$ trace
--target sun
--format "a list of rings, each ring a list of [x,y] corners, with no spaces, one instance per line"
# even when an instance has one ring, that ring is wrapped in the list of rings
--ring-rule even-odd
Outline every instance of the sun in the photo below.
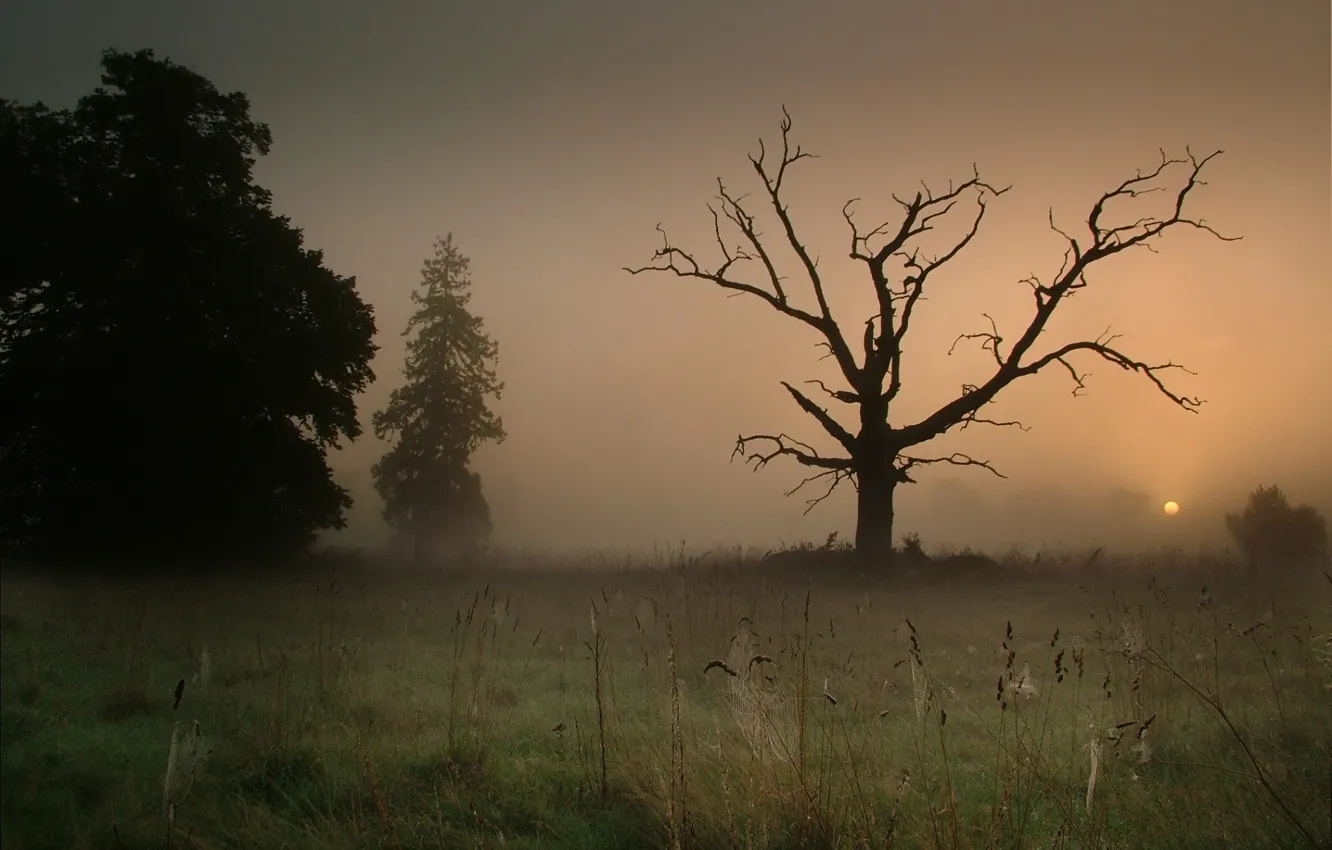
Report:
[[[1164,513],[1169,516],[1174,516],[1179,512],[1180,508],[1179,504],[1172,500],[1165,503],[1163,507]]]

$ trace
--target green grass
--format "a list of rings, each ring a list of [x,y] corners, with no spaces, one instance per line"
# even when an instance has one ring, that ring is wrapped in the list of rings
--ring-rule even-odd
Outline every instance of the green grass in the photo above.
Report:
[[[736,847],[1326,847],[1332,839],[1332,584],[1317,570],[1265,584],[1165,556],[1097,565],[1012,563],[1006,578],[910,581],[813,555],[765,568],[733,558],[685,559],[648,570],[612,565],[562,572],[531,567],[435,576],[318,565],[291,577],[162,581],[56,580],[5,570],[0,671],[0,841],[5,848]],[[164,812],[164,778],[178,721],[173,827]],[[1094,749],[1099,763],[1090,808],[1087,793]],[[181,706],[173,710],[176,682],[187,681]],[[188,756],[197,721],[200,760]]]

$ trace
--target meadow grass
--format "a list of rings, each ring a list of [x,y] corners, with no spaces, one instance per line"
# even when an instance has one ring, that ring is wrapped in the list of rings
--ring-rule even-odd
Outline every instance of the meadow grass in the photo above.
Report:
[[[1318,569],[1261,581],[1217,563],[1165,553],[1137,558],[961,559],[894,572],[825,551],[760,561],[733,553],[542,568],[526,560],[455,573],[375,569],[343,559],[315,561],[293,574],[168,580],[59,579],[6,567],[2,596],[0,840],[6,848],[194,847],[204,848],[535,847],[603,848],[989,847],[1327,847],[1332,836],[1332,582]]]

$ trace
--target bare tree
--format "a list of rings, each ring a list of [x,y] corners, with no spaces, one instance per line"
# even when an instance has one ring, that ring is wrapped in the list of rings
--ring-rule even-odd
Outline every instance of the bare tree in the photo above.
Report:
[[[1084,352],[1146,377],[1171,403],[1195,413],[1203,400],[1175,393],[1163,380],[1163,372],[1184,368],[1171,362],[1152,366],[1119,350],[1115,335],[1067,343],[1039,354],[1033,350],[1055,311],[1073,294],[1088,285],[1086,271],[1094,263],[1138,246],[1153,250],[1151,242],[1177,224],[1195,228],[1230,242],[1201,220],[1188,217],[1183,209],[1205,166],[1220,150],[1199,159],[1189,152],[1181,160],[1162,155],[1160,164],[1123,182],[1097,199],[1086,220],[1088,235],[1081,240],[1057,228],[1050,212],[1050,227],[1068,242],[1061,267],[1049,282],[1027,278],[1034,301],[1032,319],[1009,345],[988,314],[989,330],[960,335],[953,345],[971,340],[993,356],[994,371],[981,383],[964,385],[959,395],[919,421],[897,427],[890,422],[890,411],[903,386],[903,343],[932,275],[959,254],[977,234],[990,200],[1006,192],[983,181],[973,167],[973,177],[937,195],[925,187],[909,201],[893,196],[904,212],[899,222],[886,222],[862,233],[851,214],[856,198],[842,208],[850,233],[850,258],[864,263],[877,301],[877,312],[864,321],[860,340],[850,339],[831,311],[817,262],[800,240],[781,194],[790,166],[813,155],[790,143],[791,117],[783,107],[781,159],[774,169],[761,139],[757,156],[749,156],[785,238],[766,243],[752,211],[718,179],[717,205],[709,204],[722,263],[709,271],[691,253],[672,245],[660,224],[663,246],[655,251],[652,265],[624,269],[633,275],[653,271],[702,280],[762,300],[778,312],[817,331],[848,387],[834,390],[821,381],[809,381],[833,401],[859,409],[859,429],[855,432],[790,382],[782,384],[795,402],[843,448],[844,456],[824,456],[809,445],[780,433],[739,436],[733,455],[758,468],[783,455],[812,470],[787,496],[816,481],[827,485],[822,494],[809,500],[807,510],[828,497],[843,480],[850,481],[858,493],[856,549],[868,553],[892,552],[894,496],[898,484],[911,483],[915,468],[935,464],[978,467],[1003,477],[989,462],[960,453],[932,456],[910,452],[951,430],[977,425],[1023,428],[1022,423],[985,417],[983,411],[1007,385],[1053,365],[1070,375],[1075,396],[1085,389],[1085,372],[1073,364],[1072,356]],[[967,230],[942,254],[924,256],[918,238],[938,227],[961,203],[975,201]],[[1108,205],[1156,192],[1173,193],[1173,210],[1167,218],[1145,214],[1116,224],[1105,221]],[[788,280],[778,271],[777,250],[793,251],[813,292],[814,306],[809,310],[791,303]],[[765,283],[757,286],[734,276],[741,265],[758,263]],[[1161,184],[1165,174],[1179,170],[1186,175],[1178,189]],[[723,229],[739,232],[734,246],[723,236]]]

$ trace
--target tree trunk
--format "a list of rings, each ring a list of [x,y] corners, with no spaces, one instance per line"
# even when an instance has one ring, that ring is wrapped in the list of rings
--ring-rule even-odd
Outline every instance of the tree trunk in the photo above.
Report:
[[[855,542],[856,551],[861,554],[875,556],[891,556],[893,550],[894,494],[897,481],[890,466],[886,469],[881,468],[858,472],[857,524]]]

